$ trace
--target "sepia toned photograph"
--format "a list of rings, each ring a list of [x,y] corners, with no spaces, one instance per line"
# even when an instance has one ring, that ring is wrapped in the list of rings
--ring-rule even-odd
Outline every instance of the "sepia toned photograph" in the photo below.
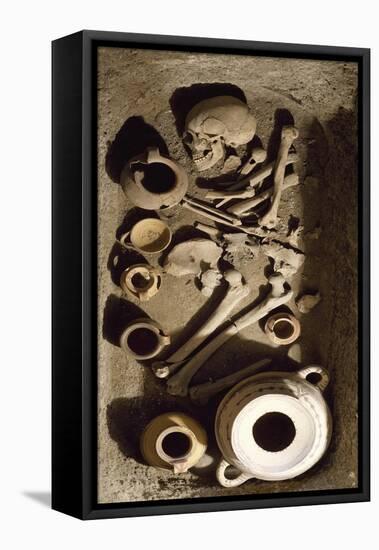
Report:
[[[358,445],[358,62],[351,62],[99,46],[97,53],[97,144],[98,420],[97,495],[100,504],[222,497],[272,495],[354,489],[359,484]]]

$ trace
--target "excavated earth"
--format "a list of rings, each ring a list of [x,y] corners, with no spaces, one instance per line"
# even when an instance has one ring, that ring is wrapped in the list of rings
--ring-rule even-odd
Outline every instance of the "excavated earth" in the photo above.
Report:
[[[242,495],[351,488],[357,487],[357,382],[358,367],[357,347],[357,148],[356,103],[358,68],[355,63],[112,48],[100,48],[98,55],[98,498],[101,503]],[[222,162],[207,172],[197,173],[180,137],[186,113],[196,101],[217,94],[245,98],[257,120],[256,142],[268,150],[268,159],[275,159],[281,124],[294,122],[301,133],[294,146],[299,157],[296,169],[300,177],[300,185],[284,192],[279,210],[279,235],[284,238],[290,229],[299,223],[305,227],[297,246],[306,253],[305,263],[290,283],[296,294],[319,291],[323,299],[310,313],[299,313],[294,300],[287,305],[301,321],[301,364],[319,363],[330,371],[331,382],[325,394],[333,416],[333,434],[331,444],[323,459],[309,471],[296,479],[279,482],[250,481],[237,488],[222,488],[215,479],[215,465],[220,458],[214,441],[213,420],[220,397],[212,400],[207,407],[196,407],[186,399],[168,396],[163,381],[156,379],[148,367],[126,356],[118,344],[120,332],[130,318],[149,315],[177,342],[195,330],[220,299],[223,289],[218,287],[210,298],[204,297],[191,276],[177,277],[165,274],[160,292],[145,304],[125,299],[119,286],[119,277],[123,267],[142,258],[121,248],[117,240],[141,214],[128,201],[119,184],[120,173],[126,160],[148,145],[155,145],[182,164],[189,176],[189,193],[202,199],[212,179],[220,180]],[[139,452],[139,437],[146,424],[156,415],[169,410],[181,410],[197,418],[207,429],[210,441],[209,452],[197,468],[186,474],[177,475],[145,465]],[[287,357],[287,348],[270,344],[259,323],[244,330],[219,349],[196,376],[196,382],[214,379],[244,367],[263,357],[272,357],[276,368],[294,370],[299,366]],[[234,260],[252,291],[241,306],[249,305],[266,291],[270,260],[260,252],[253,259],[240,254]],[[174,236],[172,245],[191,237],[206,236],[193,228],[194,220],[208,221],[180,207],[175,207],[158,214],[169,224]],[[153,265],[161,265],[164,254],[145,258]],[[247,151],[242,147],[236,153],[242,157]]]

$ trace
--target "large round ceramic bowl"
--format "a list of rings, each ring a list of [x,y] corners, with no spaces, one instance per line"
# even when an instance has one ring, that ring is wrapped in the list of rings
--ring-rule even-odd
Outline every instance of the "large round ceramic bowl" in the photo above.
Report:
[[[329,445],[332,427],[331,415],[322,393],[328,382],[327,372],[319,366],[310,366],[294,373],[270,372],[255,375],[243,381],[230,390],[219,405],[215,422],[215,430],[217,441],[223,457],[217,471],[217,478],[221,485],[228,487],[237,486],[252,478],[275,481],[293,478],[305,472],[320,460]],[[234,466],[241,473],[236,477],[229,478],[225,475],[228,466]]]

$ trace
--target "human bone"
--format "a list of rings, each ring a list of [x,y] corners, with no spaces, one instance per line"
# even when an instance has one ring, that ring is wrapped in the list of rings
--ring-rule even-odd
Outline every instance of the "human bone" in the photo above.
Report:
[[[193,418],[181,412],[166,413],[154,418],[146,427],[143,432],[140,439],[140,445],[141,453],[146,463],[154,467],[173,470],[176,473],[183,473],[198,463],[205,453],[207,446],[207,434],[201,425]]]
[[[183,198],[184,205],[190,205],[202,210],[204,210],[206,214],[210,213],[225,219],[230,222],[234,225],[240,225],[241,221],[234,215],[218,210],[211,205],[197,199],[187,196]]]
[[[261,184],[265,179],[271,175],[275,166],[275,160],[265,165],[252,175],[251,174],[244,178],[235,182],[224,182],[218,186],[225,188],[229,191],[235,191],[243,188],[247,186],[254,187]],[[286,166],[297,162],[298,158],[297,154],[293,153],[288,155],[286,162]]]
[[[255,169],[258,164],[262,163],[266,160],[267,156],[267,152],[262,148],[254,148],[251,153],[250,157],[248,159],[239,170],[239,178],[244,177],[251,173],[251,171]]]
[[[225,233],[223,236],[225,254],[223,258],[233,264],[253,258],[259,249],[259,245],[257,239],[244,233]]]
[[[238,216],[241,215],[262,203],[264,201],[272,197],[274,190],[273,186],[256,195],[251,196],[251,191],[255,190],[248,190],[242,193],[238,196],[244,199],[236,203],[227,209],[227,211]],[[299,175],[293,173],[286,176],[283,183],[282,190],[283,191],[291,187],[299,185]],[[252,196],[252,198],[248,198]]]
[[[286,245],[276,240],[271,240],[271,242],[261,244],[261,248],[265,255],[271,257],[274,261],[274,265],[273,267],[274,271],[281,273],[286,279],[288,279],[295,275],[302,265],[304,263],[305,257],[304,253],[298,249],[290,247],[290,245]]]
[[[141,301],[147,301],[159,291],[161,284],[161,275],[156,268],[148,264],[134,264],[136,265],[129,266],[122,274],[120,278],[120,285],[125,293],[136,298]]]
[[[156,376],[163,378],[167,377],[180,367],[185,360],[224,322],[229,316],[238,303],[246,297],[250,292],[250,287],[244,283],[241,274],[233,268],[224,273],[224,278],[228,285],[224,296],[219,304],[203,324],[182,346],[166,359],[153,364],[153,370]]]
[[[269,481],[277,481],[294,478],[304,473],[319,461],[327,449],[330,442],[332,431],[332,420],[330,412],[322,393],[329,380],[327,370],[315,365],[311,365],[296,372],[266,372],[253,375],[233,387],[222,400],[218,408],[215,421],[215,432],[218,445],[223,457],[217,469],[216,475],[220,484],[225,487],[235,487],[253,478]],[[229,478],[225,476],[225,471],[231,464],[240,471],[240,475]],[[314,384],[309,381],[309,376],[316,373],[320,376],[320,380]]]
[[[210,212],[209,209],[205,210],[199,207],[194,205],[187,202],[183,202],[183,207],[193,212],[210,220],[225,224],[233,227],[240,226],[242,222],[240,220],[234,221],[236,220],[230,221],[224,217],[219,215],[219,212],[215,213]]]
[[[222,273],[217,269],[211,268],[206,271],[202,272],[199,277],[200,282],[202,286],[201,287],[201,293],[208,297],[212,295],[214,289],[221,285],[222,277]]]
[[[314,294],[304,294],[296,299],[296,305],[298,309],[301,313],[307,313],[313,309],[321,300],[321,296],[319,292],[318,292]]]
[[[234,147],[246,144],[251,141],[255,134],[256,126],[256,121],[247,104],[232,96],[218,96],[203,100],[194,106],[188,114],[185,121],[185,127],[183,135],[183,141],[190,150],[196,168],[200,171],[208,170],[224,157],[225,146]]]
[[[198,371],[207,359],[212,356],[215,352],[220,347],[235,334],[266,316],[272,310],[288,302],[293,297],[293,291],[284,288],[285,280],[281,274],[275,273],[268,279],[271,286],[271,291],[265,299],[252,309],[238,317],[234,320],[230,321],[228,325],[190,358],[181,368],[181,369],[170,378],[167,383],[167,390],[170,394],[184,396],[188,394],[189,385],[193,377]]]
[[[148,148],[145,152],[129,160],[121,174],[120,183],[125,193],[133,204],[142,208],[149,210],[157,210],[174,206],[180,202],[187,190],[188,186],[188,177],[183,167],[173,160],[165,156],[161,155],[158,148]]]
[[[304,226],[302,225],[298,225],[298,226],[290,230],[288,237],[288,243],[293,247],[298,248],[299,244],[299,240],[300,240],[304,230]]]
[[[240,167],[241,163],[241,159],[236,155],[231,155],[229,156],[228,156],[221,171],[221,174],[226,174],[230,172],[234,172]]]
[[[281,134],[281,140],[278,155],[274,169],[274,189],[269,209],[259,220],[260,225],[270,228],[276,227],[277,222],[277,215],[280,202],[285,174],[285,169],[289,150],[292,145],[294,140],[299,136],[298,130],[293,126],[283,126]]]
[[[190,274],[197,275],[206,268],[212,268],[217,266],[217,263],[222,253],[222,248],[213,241],[209,239],[198,238],[194,238],[175,245],[173,249],[168,254],[163,267],[166,272],[174,276],[179,277]]]
[[[269,316],[265,323],[264,330],[269,339],[275,344],[282,345],[288,345],[293,343],[299,338],[301,330],[300,324],[294,315],[286,312],[279,312]]]
[[[239,371],[216,380],[193,386],[189,389],[189,393],[191,400],[200,405],[204,405],[208,403],[209,399],[218,393],[233,386],[245,378],[252,375],[262,368],[266,367],[271,363],[271,359],[262,359],[245,368],[239,370]]]
[[[216,227],[201,223],[202,222],[195,221],[194,223],[194,227],[206,233],[210,236],[216,239],[218,239],[222,236],[222,232],[218,229]]]
[[[191,204],[183,201],[183,207],[188,209],[197,214],[205,217],[216,222],[227,226],[236,228],[240,231],[247,233],[247,234],[263,238],[270,236],[270,230],[262,227],[252,226],[243,225],[240,219],[238,223],[229,221],[220,215],[222,213],[216,210],[216,214],[211,213]]]

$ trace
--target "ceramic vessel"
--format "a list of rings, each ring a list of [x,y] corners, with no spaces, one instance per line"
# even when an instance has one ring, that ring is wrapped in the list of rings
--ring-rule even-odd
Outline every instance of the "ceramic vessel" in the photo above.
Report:
[[[155,295],[159,290],[161,285],[162,279],[161,275],[157,269],[148,264],[136,264],[129,267],[121,274],[120,281],[120,286],[127,295],[132,296],[141,301],[147,301]]]
[[[158,218],[144,218],[135,224],[130,231],[122,235],[120,239],[120,243],[127,247],[129,239],[134,248],[144,253],[150,254],[162,252],[171,243],[172,234],[170,229],[167,224]]]
[[[332,430],[332,422],[330,412],[322,394],[329,381],[327,372],[321,367],[312,365],[294,373],[268,372],[255,375],[241,382],[231,389],[219,405],[215,422],[216,438],[223,457],[217,469],[217,479],[223,487],[235,487],[252,478],[270,481],[277,481],[293,478],[309,470],[324,454],[329,444]],[[237,477],[229,478],[225,475],[226,469],[232,465],[241,473]]]
[[[157,322],[147,318],[134,320],[126,327],[120,338],[120,345],[126,353],[140,360],[146,360],[154,357],[160,353],[164,347],[170,343],[170,337],[164,334],[163,330]]]
[[[299,338],[301,330],[300,324],[297,318],[292,314],[285,312],[281,312],[269,316],[265,324],[265,328],[264,329],[266,334],[273,343],[280,345],[289,345],[294,342]]]
[[[196,465],[205,453],[207,446],[207,436],[205,431],[197,421],[187,415],[180,412],[173,412],[160,415],[151,421],[145,429],[141,437],[140,444],[141,452],[146,462],[150,465],[158,468],[169,469],[173,469],[175,473],[181,473],[185,472],[190,468]]]
[[[143,153],[135,157],[128,162],[121,174],[120,182],[125,193],[133,204],[139,207],[149,210],[157,210],[171,207],[176,205],[183,199],[188,187],[188,177],[183,167],[174,160],[160,154],[158,148],[149,148]]]

